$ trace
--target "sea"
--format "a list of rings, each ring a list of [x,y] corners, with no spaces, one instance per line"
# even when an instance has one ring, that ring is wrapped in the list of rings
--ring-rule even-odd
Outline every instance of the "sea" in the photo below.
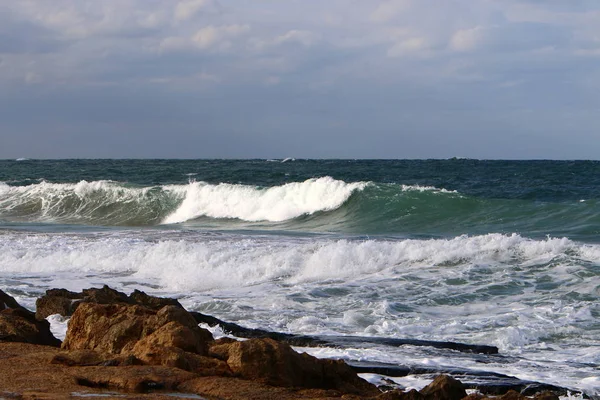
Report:
[[[500,354],[481,355],[425,346],[392,346],[365,340],[364,345],[298,348],[319,357],[342,358],[349,362],[409,367],[404,377],[365,373],[364,378],[408,388],[422,388],[436,371],[452,371],[474,381],[487,374],[555,385],[592,397],[600,397],[600,161],[403,160],[309,160],[285,159],[258,160],[0,160],[0,288],[33,310],[36,298],[52,287],[74,290],[105,285],[128,293],[136,289],[155,295],[175,297],[187,308],[247,327],[301,335],[446,341],[496,346]],[[63,338],[68,320],[51,315],[52,329]],[[211,327],[216,336],[227,334]]]

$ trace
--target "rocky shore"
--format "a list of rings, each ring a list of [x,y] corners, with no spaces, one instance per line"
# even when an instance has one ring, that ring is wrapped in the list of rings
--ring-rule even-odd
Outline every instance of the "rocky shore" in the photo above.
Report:
[[[340,360],[319,359],[293,350],[290,344],[330,345],[327,338],[311,338],[243,328],[202,314],[186,311],[177,300],[150,296],[140,291],[128,295],[106,287],[87,289],[77,293],[54,288],[37,300],[35,314],[21,306],[9,295],[0,290],[0,399],[58,399],[92,397],[131,399],[155,398],[160,399],[186,398],[195,399],[352,399],[407,400],[481,400],[488,397],[478,392],[467,394],[465,385],[448,375],[440,375],[420,391],[404,391],[386,386],[378,387],[360,378],[356,370],[365,372]],[[67,333],[63,343],[54,337],[45,318],[54,314],[70,316]],[[199,327],[199,323],[218,324],[247,340],[240,341],[228,338],[214,339],[210,331]],[[494,394],[501,400],[526,400],[525,394],[508,389]],[[558,390],[529,393],[535,400],[558,400]],[[493,352],[493,347],[450,344],[460,351]],[[413,343],[408,344],[435,346],[437,342]]]

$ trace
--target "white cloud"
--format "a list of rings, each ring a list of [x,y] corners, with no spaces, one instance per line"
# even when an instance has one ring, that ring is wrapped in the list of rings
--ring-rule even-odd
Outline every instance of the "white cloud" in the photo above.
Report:
[[[206,7],[210,4],[210,0],[186,0],[178,3],[175,9],[174,15],[176,20],[180,21],[184,21],[190,19],[196,15],[200,10]]]
[[[276,44],[280,44],[293,42],[302,44],[304,46],[309,47],[319,40],[319,36],[309,31],[295,30],[290,30],[284,34],[277,37],[274,42]]]
[[[452,35],[450,42],[450,48],[455,51],[462,52],[467,52],[475,50],[481,42],[483,35],[483,30],[480,26],[469,29],[463,29],[456,32]]]
[[[226,48],[231,46],[230,39],[237,37],[249,31],[250,27],[247,25],[234,25],[214,26],[210,25],[197,31],[191,38],[192,42],[200,49],[205,49],[218,46],[222,48]]]
[[[409,9],[411,5],[411,0],[388,0],[381,3],[372,13],[370,17],[371,21],[379,23],[388,22],[399,14]]]
[[[400,57],[402,56],[420,53],[422,55],[426,55],[422,52],[425,50],[429,50],[430,48],[428,41],[422,37],[413,37],[398,42],[389,49],[387,53],[389,57]]]

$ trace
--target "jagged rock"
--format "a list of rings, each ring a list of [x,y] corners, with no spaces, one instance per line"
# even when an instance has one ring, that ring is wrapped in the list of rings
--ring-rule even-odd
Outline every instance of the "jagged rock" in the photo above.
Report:
[[[169,367],[174,367],[195,373],[202,376],[231,376],[233,375],[226,362],[214,358],[202,356],[191,352],[187,352],[177,347],[169,347],[145,343],[141,340],[133,349],[133,354],[143,362],[150,365],[159,365]]]
[[[499,400],[527,400],[527,397],[519,393],[514,390],[510,390],[500,397],[499,396]]]
[[[197,326],[194,319],[183,310],[173,306],[167,306],[158,311],[135,305],[83,303],[79,306],[69,322],[67,334],[62,349],[71,350],[82,350],[86,349],[113,354],[131,354],[138,341],[145,339],[146,344],[163,345],[176,347],[182,346],[184,350],[192,351],[204,356],[208,349],[208,343],[212,341],[212,335],[207,331]],[[142,351],[138,348],[137,354]]]
[[[2,299],[3,304],[12,308],[5,308],[0,311],[0,341],[17,342],[45,345],[58,347],[62,343],[51,334],[49,322],[45,320],[41,321],[36,320],[34,313],[22,307],[8,295],[1,293],[10,298]]]
[[[548,391],[543,391],[545,392],[538,393],[534,396],[534,400],[559,400],[559,396],[556,394],[552,392]]]
[[[9,309],[24,309],[13,297],[4,292],[0,290],[0,310]]]
[[[78,385],[94,388],[107,389],[117,389],[141,393],[153,390],[175,390],[181,383],[196,377],[197,375],[177,369],[165,367],[153,366],[141,366],[119,367],[117,371],[112,368],[96,366],[77,369],[73,373],[75,381]]]
[[[209,347],[208,354],[211,357],[219,359],[225,361],[229,358],[229,349],[231,344],[237,342],[237,340],[229,338],[220,338],[211,343]]]
[[[405,392],[397,389],[397,390],[388,391],[376,397],[376,400],[424,400],[424,395],[414,389],[409,390],[411,391]]]
[[[178,348],[188,352],[204,355],[208,354],[208,348],[207,343],[213,340],[210,332],[192,327],[185,326],[176,321],[171,321],[157,329],[156,331],[138,341],[134,347],[134,353],[139,353],[143,351],[145,347],[157,346]]]
[[[139,305],[155,310],[159,310],[166,306],[174,306],[180,308],[184,308],[176,299],[168,298],[163,298],[149,295],[142,291],[136,290],[129,295],[129,300],[132,302],[130,303]]]
[[[62,352],[54,356],[50,362],[52,364],[59,364],[71,367],[76,366],[120,366],[145,365],[142,361],[131,355],[127,356],[118,356],[100,353],[92,350],[73,350],[75,351]]]
[[[47,290],[45,295],[37,299],[36,304],[36,318],[41,319],[47,318],[49,315],[58,314],[65,316],[71,316],[81,303],[114,304],[124,304],[139,305],[154,310],[158,310],[168,305],[184,309],[177,300],[169,298],[162,298],[149,295],[142,291],[136,290],[129,296],[124,293],[113,289],[106,285],[101,288],[91,288],[82,290],[80,293],[73,292],[63,289],[53,289]]]
[[[464,386],[461,382],[447,375],[440,375],[435,378],[433,382],[421,390],[420,393],[423,394],[426,400],[460,400],[467,396]]]
[[[246,341],[219,345],[227,347],[227,362],[233,373],[245,379],[256,380],[273,386],[331,389],[339,390],[344,393],[351,393],[365,395],[374,395],[379,393],[375,386],[358,377],[354,371],[341,360],[330,360],[318,359],[305,353],[300,354],[294,351],[289,345],[270,339],[251,339]]]
[[[481,400],[487,397],[484,396],[484,395],[478,392],[470,394],[468,396],[462,399],[463,400]]]

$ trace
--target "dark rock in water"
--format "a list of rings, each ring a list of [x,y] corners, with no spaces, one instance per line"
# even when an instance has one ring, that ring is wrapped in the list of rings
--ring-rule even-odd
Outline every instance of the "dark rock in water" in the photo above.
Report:
[[[0,341],[13,342],[19,342],[52,346],[58,347],[61,345],[61,341],[55,338],[50,331],[50,324],[45,320],[39,321],[35,318],[35,314],[21,306],[9,296],[2,293],[10,298],[4,298],[3,303],[6,306],[13,306],[0,311]]]
[[[467,396],[465,388],[461,382],[447,375],[441,375],[433,379],[435,380],[419,392],[425,397],[425,400],[460,400]]]
[[[183,308],[177,300],[169,298],[164,298],[148,295],[142,291],[136,290],[129,296],[124,293],[113,289],[106,285],[101,288],[91,288],[82,290],[80,293],[73,292],[63,289],[55,289],[47,290],[45,295],[37,299],[36,304],[36,317],[39,319],[46,319],[49,315],[58,314],[65,316],[71,316],[81,303],[114,304],[124,304],[139,305],[154,310],[158,310],[168,305]]]
[[[566,395],[569,389],[553,385],[538,382],[521,380],[515,377],[494,372],[478,370],[472,370],[457,368],[449,368],[399,365],[370,362],[351,361],[349,364],[357,373],[371,373],[393,377],[403,377],[409,375],[431,375],[448,374],[453,376],[460,380],[466,389],[475,389],[485,395],[492,395],[494,396],[503,395],[510,391],[515,391],[527,396],[542,392],[553,393],[560,395]]]
[[[6,309],[24,309],[13,297],[4,292],[0,290],[0,311]]]
[[[268,331],[260,329],[252,329],[243,327],[234,323],[226,322],[214,317],[197,312],[190,312],[198,323],[204,323],[210,326],[219,326],[226,332],[241,338],[269,338],[287,343],[294,346],[316,347],[320,346],[331,347],[353,347],[357,346],[364,347],[365,344],[374,344],[391,346],[396,347],[407,345],[418,346],[425,346],[471,353],[490,354],[498,354],[498,348],[494,346],[480,345],[472,345],[462,343],[390,338],[351,336],[317,336],[297,335]]]
[[[135,304],[139,305],[155,310],[159,310],[166,306],[173,306],[183,308],[183,306],[175,299],[158,297],[149,295],[142,291],[136,290],[130,294],[128,298],[131,304]]]
[[[227,362],[233,373],[245,379],[253,380],[275,386],[332,389],[347,393],[362,395],[375,395],[379,393],[375,386],[360,378],[344,361],[336,360],[318,359],[305,353],[301,354],[297,353],[287,344],[267,338],[268,339],[252,339],[245,341],[220,344],[223,348],[221,353],[223,358],[227,355]]]

